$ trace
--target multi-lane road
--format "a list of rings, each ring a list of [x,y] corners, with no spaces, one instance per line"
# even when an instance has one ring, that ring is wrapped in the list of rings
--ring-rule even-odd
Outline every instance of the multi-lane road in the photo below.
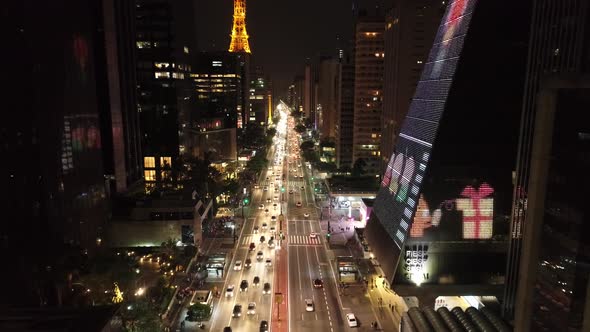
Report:
[[[262,173],[257,188],[253,190],[250,212],[245,218],[220,299],[211,319],[210,331],[221,331],[228,325],[234,331],[259,331],[261,321],[268,321],[273,331],[342,331],[348,329],[342,312],[332,265],[328,256],[326,243],[321,232],[317,207],[314,198],[311,177],[299,155],[299,142],[293,128],[293,120],[289,119],[289,123],[282,132],[278,130],[277,139],[269,154],[270,167]],[[231,317],[236,304],[242,305],[241,317]],[[246,309],[251,302],[256,303],[256,312],[249,315]],[[247,291],[240,291],[240,283],[245,280],[249,283]],[[269,283],[271,287],[269,294],[263,294],[263,283]],[[226,296],[226,290],[230,285],[234,285],[233,296]],[[324,287],[314,287],[314,279],[321,279]],[[259,286],[253,286],[253,279],[258,276],[260,280]],[[250,268],[243,265],[248,258],[253,262]],[[274,247],[268,246],[269,237],[274,237]],[[237,261],[242,261],[240,270],[233,269]],[[285,241],[279,241],[281,227],[285,237]],[[283,298],[283,304],[278,304],[277,292]],[[256,260],[259,250],[263,256],[263,260]],[[313,310],[308,310],[309,299],[313,304]],[[282,225],[279,219],[282,212],[284,217]],[[254,250],[249,249],[251,242],[256,246]],[[260,236],[266,237],[262,243]],[[265,263],[270,258],[270,264]]]

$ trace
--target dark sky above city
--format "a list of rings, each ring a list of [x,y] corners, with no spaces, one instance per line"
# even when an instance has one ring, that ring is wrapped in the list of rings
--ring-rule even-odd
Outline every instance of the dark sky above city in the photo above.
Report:
[[[354,0],[247,0],[247,30],[250,37],[249,41],[255,63],[262,66],[272,79],[275,86],[275,93],[283,94],[295,75],[303,72],[304,65],[306,58],[313,58],[321,54],[334,55],[339,44],[338,35],[344,42],[352,38],[353,25],[352,9]],[[196,21],[198,48],[203,51],[225,50],[229,47],[233,10],[233,0],[195,0]],[[356,0],[357,6],[369,8],[392,2],[385,0]]]

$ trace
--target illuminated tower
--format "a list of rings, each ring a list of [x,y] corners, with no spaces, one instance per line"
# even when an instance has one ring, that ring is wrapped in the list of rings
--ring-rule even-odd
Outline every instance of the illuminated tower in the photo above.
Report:
[[[233,24],[230,43],[229,52],[240,52],[251,53],[248,41],[248,35],[246,29],[246,0],[234,0],[234,5]]]

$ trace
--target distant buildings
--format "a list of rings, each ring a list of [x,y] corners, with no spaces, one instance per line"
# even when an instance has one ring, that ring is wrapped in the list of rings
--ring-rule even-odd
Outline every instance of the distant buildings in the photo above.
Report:
[[[334,129],[335,141],[336,165],[339,169],[352,168],[353,160],[353,129],[354,107],[354,90],[355,68],[352,54],[346,52],[340,59],[339,85],[340,89],[338,103],[336,109]]]
[[[153,187],[170,178],[170,169],[174,167],[180,155],[185,153],[190,143],[189,132],[191,109],[194,105],[193,85],[190,75],[192,69],[191,53],[196,51],[195,46],[193,11],[192,2],[187,0],[174,1],[170,0],[136,0],[136,37],[137,59],[138,100],[141,123],[144,176],[147,188]]]
[[[340,63],[339,59],[332,57],[320,57],[318,81],[318,94],[317,98],[318,102],[317,110],[318,128],[320,139],[332,141],[335,139],[335,135],[336,113],[340,97]]]
[[[407,112],[435,35],[445,8],[445,3],[438,0],[395,0],[392,8],[386,16],[385,27],[385,48],[383,100],[381,150],[381,168],[384,170],[395,145],[395,141]]]
[[[355,68],[354,91],[353,145],[352,160],[363,164],[363,170],[366,175],[379,176],[380,165],[381,119],[383,91],[384,59],[384,17],[378,12],[369,14],[361,11],[356,19],[354,41],[354,64]]]
[[[250,78],[251,78],[248,104],[249,106],[248,119],[248,123],[255,123],[262,126],[266,126],[271,124],[273,108],[272,95],[272,88],[271,81],[260,66],[256,66],[251,72]]]

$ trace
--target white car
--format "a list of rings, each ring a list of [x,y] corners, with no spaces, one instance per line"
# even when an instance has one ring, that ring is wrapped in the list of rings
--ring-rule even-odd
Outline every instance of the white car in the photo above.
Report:
[[[234,268],[235,271],[240,271],[242,268],[242,262],[241,260],[237,260],[235,263]]]
[[[272,260],[269,258],[267,258],[265,262],[265,265],[268,266],[272,266]]]
[[[228,297],[233,297],[234,293],[235,286],[233,285],[229,285],[227,289],[226,290],[225,296]]]
[[[358,322],[354,314],[352,313],[348,313],[347,315],[346,313],[346,318],[349,327],[356,327],[358,326]]]
[[[306,212],[305,214],[304,212],[304,217],[307,218],[309,218],[310,214]]]
[[[264,209],[265,205],[264,207],[264,204],[260,204],[258,208],[259,209],[261,210]]]
[[[302,204],[299,200],[296,204],[297,207],[302,207]]]
[[[251,302],[248,304],[247,313],[248,315],[252,315],[256,313],[256,304],[255,302]]]
[[[317,238],[318,234],[314,232],[313,232],[311,233],[310,234],[310,238],[314,239]]]
[[[314,310],[314,305],[313,300],[309,299],[305,299],[306,311],[311,312],[315,311]]]

